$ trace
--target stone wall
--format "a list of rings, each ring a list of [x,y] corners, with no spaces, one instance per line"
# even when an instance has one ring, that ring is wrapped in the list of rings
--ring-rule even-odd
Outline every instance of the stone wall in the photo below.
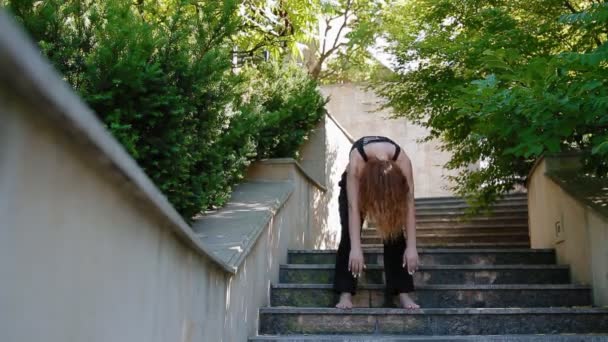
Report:
[[[559,264],[570,265],[573,282],[590,285],[593,287],[594,304],[602,306],[608,305],[608,247],[608,216],[603,209],[605,205],[601,198],[608,199],[608,181],[603,185],[597,185],[587,190],[593,193],[585,192],[587,186],[580,177],[583,173],[579,172],[576,157],[546,157],[539,160],[530,175],[528,185],[529,222],[531,243],[532,248],[555,248]]]
[[[232,199],[225,208],[198,219],[193,226],[187,224],[95,116],[41,57],[35,47],[5,14],[0,11],[0,218],[0,309],[0,342],[38,341],[58,342],[73,341],[158,341],[244,341],[257,331],[258,307],[268,305],[269,284],[278,280],[278,268],[285,260],[288,248],[310,248],[316,245],[315,237],[323,227],[314,225],[314,210],[323,211],[314,204],[326,189],[300,170],[294,161],[281,167],[287,170],[287,177],[263,182],[254,177],[235,189]]]
[[[424,128],[413,124],[404,119],[388,119],[391,113],[387,110],[379,110],[383,100],[376,95],[354,84],[342,84],[322,87],[323,93],[329,97],[328,110],[344,128],[356,139],[365,135],[382,135],[390,137],[402,146],[405,151],[412,159],[415,183],[415,197],[451,196],[452,192],[448,188],[450,183],[445,177],[449,172],[442,167],[450,159],[450,154],[440,150],[438,141],[422,143],[417,141],[427,136],[429,132]]]

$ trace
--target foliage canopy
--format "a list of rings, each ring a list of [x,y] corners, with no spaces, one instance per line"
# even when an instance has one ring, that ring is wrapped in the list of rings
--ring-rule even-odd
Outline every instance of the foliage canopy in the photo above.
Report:
[[[376,90],[385,97],[397,116],[403,116],[430,128],[430,138],[439,138],[453,155],[446,167],[460,171],[453,179],[458,192],[478,204],[486,204],[525,180],[533,162],[543,154],[572,150],[583,151],[587,169],[597,175],[605,175],[608,170],[608,47],[607,43],[608,5],[602,1],[516,0],[451,1],[447,0],[407,0],[386,14],[385,26],[391,52],[396,58],[396,74],[375,84]],[[482,161],[488,166],[476,170],[466,168]]]

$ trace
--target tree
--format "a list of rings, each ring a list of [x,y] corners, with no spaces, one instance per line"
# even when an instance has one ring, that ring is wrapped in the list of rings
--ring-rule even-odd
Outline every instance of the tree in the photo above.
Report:
[[[243,0],[240,11],[243,21],[241,29],[235,40],[237,48],[235,52],[241,63],[249,61],[255,63],[267,59],[271,56],[275,59],[290,58],[303,62],[314,80],[335,81],[358,73],[368,75],[373,59],[368,49],[374,45],[380,33],[382,16],[378,15],[393,0],[280,0],[276,1],[260,0]]]
[[[320,8],[318,0],[279,0],[275,1],[261,0],[243,0],[240,6],[241,25],[234,39],[236,47],[235,55],[241,62],[246,61],[255,63],[267,59],[271,55],[275,60],[279,60],[290,54],[298,56],[300,53],[299,49],[302,44],[312,39]]]
[[[347,75],[360,74],[370,75],[370,67],[375,66],[374,59],[369,50],[374,45],[382,30],[382,17],[380,13],[394,1],[388,0],[334,0],[334,1],[321,1],[321,10],[318,16],[320,23],[318,38],[308,47],[312,49],[307,64],[309,72],[313,78],[328,81],[343,80]]]
[[[608,113],[606,25],[608,21],[608,7],[603,1],[524,0],[468,0],[460,1],[438,0],[409,0],[389,11],[385,19],[390,50],[397,60],[396,74],[375,84],[376,90],[385,97],[397,116],[403,116],[430,129],[430,138],[440,138],[444,143],[444,148],[454,154],[446,167],[460,172],[454,178],[455,190],[475,204],[485,205],[524,181],[534,160],[544,153],[571,150],[583,151],[588,169],[598,175],[606,175],[608,150]],[[466,166],[480,161],[487,162],[488,167],[469,171]]]

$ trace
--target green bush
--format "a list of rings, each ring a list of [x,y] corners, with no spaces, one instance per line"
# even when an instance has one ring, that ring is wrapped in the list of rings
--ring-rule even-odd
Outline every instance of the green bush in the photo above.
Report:
[[[279,65],[275,63],[271,63],[255,68],[251,68],[245,72],[251,80],[250,87],[254,90],[251,94],[251,102],[256,105],[261,113],[259,127],[257,152],[258,158],[269,158],[290,157],[297,158],[298,149],[307,138],[309,133],[321,119],[325,112],[326,101],[319,93],[316,82],[312,80],[306,72],[296,65]]]
[[[314,83],[301,72],[268,66],[239,74],[233,72],[231,63],[232,37],[240,28],[237,0],[192,2],[183,0],[163,1],[80,0],[54,1],[12,0],[5,3],[38,43],[42,51],[90,106],[185,218],[189,219],[202,210],[222,205],[229,196],[232,186],[241,180],[248,164],[261,152],[261,157],[293,156],[309,130],[319,119],[324,105]]]

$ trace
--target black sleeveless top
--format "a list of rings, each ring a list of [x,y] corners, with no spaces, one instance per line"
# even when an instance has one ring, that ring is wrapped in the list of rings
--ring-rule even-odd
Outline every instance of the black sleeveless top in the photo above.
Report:
[[[382,136],[366,136],[357,140],[353,145],[351,149],[351,153],[356,148],[366,163],[369,159],[365,152],[364,147],[365,146],[371,143],[386,142],[393,144],[395,147],[395,152],[392,158],[393,161],[396,161],[401,151],[400,146],[392,140],[386,137]]]

